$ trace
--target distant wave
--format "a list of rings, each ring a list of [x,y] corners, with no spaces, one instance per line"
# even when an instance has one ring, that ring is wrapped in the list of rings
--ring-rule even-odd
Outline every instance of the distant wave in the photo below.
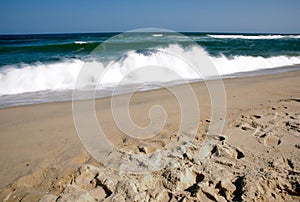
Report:
[[[152,34],[153,37],[162,37],[164,35],[162,34]]]
[[[75,83],[79,73],[83,65],[88,64],[90,69],[80,83],[83,87],[96,84],[95,69],[102,71],[106,68],[104,64],[98,61],[86,62],[78,59],[49,64],[38,63],[33,65],[13,66],[8,66],[0,68],[0,95],[19,94],[19,93],[32,92],[47,90],[60,90],[73,89]],[[185,49],[178,45],[172,45],[166,48],[159,48],[150,54],[145,55],[134,51],[128,52],[127,57],[122,60],[113,63],[113,64],[103,79],[102,84],[112,85],[118,83],[128,71],[135,67],[140,67],[150,65],[156,65],[172,67],[173,70],[186,79],[197,79],[199,76],[186,67],[182,60],[171,58],[163,52],[175,52],[197,61],[197,55],[199,52],[199,47],[192,47]],[[250,56],[241,56],[227,57],[222,55],[217,57],[209,56],[216,67],[219,75],[226,75],[241,72],[247,72],[257,70],[291,65],[300,64],[300,56],[295,57],[281,56],[276,56],[267,58]],[[141,81],[139,75],[130,78],[132,83]],[[168,73],[159,76],[166,81],[170,80]]]
[[[94,43],[94,41],[74,41],[75,44],[81,44]]]
[[[206,35],[213,38],[231,39],[273,39],[290,38],[300,38],[300,35]]]

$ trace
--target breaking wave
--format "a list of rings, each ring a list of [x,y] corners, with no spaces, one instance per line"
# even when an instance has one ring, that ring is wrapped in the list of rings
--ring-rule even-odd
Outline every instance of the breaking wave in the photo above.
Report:
[[[90,71],[85,75],[84,80],[80,81],[83,87],[95,84],[98,78],[95,78],[95,70],[103,71],[107,66],[99,61],[85,61],[77,59],[67,61],[47,64],[41,63],[23,65],[19,66],[13,65],[0,68],[0,95],[19,94],[19,93],[32,92],[47,90],[53,91],[60,90],[73,89],[79,73],[84,64],[90,66]],[[195,72],[191,71],[187,64],[178,59],[175,59],[164,53],[171,52],[179,53],[189,59],[197,60],[197,54],[201,51],[199,47],[192,47],[185,49],[178,45],[172,45],[166,48],[158,48],[153,52],[146,54],[133,51],[128,52],[122,60],[113,61],[110,67],[102,81],[102,84],[111,85],[117,84],[122,78],[126,72],[135,67],[154,65],[166,66],[171,67],[173,71],[180,75],[185,79],[205,79],[205,75],[201,78]],[[246,56],[239,56],[227,57],[223,55],[217,57],[209,56],[216,68],[219,75],[226,75],[241,72],[248,72],[263,69],[279,67],[291,65],[300,64],[300,56],[275,56],[266,58],[262,57]],[[168,77],[168,73],[159,76],[167,81],[173,80]],[[132,77],[131,83],[142,82],[138,77]],[[218,76],[216,75],[208,75],[211,76]],[[196,68],[202,68],[197,66]]]
[[[251,39],[255,40],[260,39],[273,39],[290,38],[300,38],[300,35],[208,35],[208,36],[213,38],[230,39]]]

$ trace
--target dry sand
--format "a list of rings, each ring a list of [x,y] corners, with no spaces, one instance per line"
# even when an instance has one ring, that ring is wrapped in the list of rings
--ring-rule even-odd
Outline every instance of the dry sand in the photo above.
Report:
[[[224,128],[222,133],[207,137],[205,132],[210,123],[210,99],[205,85],[200,82],[192,84],[198,97],[201,120],[196,138],[188,140],[189,146],[185,147],[183,155],[173,155],[177,162],[157,172],[145,174],[131,174],[114,171],[103,166],[90,157],[80,142],[75,129],[72,114],[72,102],[53,103],[0,109],[0,200],[7,201],[124,201],[300,201],[300,75],[300,71],[293,72],[245,78],[228,79],[224,80],[227,99],[227,114]],[[176,141],[176,133],[180,112],[178,104],[173,96],[165,90],[163,89],[135,94],[131,102],[130,111],[133,118],[140,127],[149,124],[147,113],[150,107],[155,104],[162,104],[166,109],[169,117],[167,125],[159,135],[149,140],[136,141],[123,135],[112,122],[112,118],[110,110],[110,98],[96,100],[96,107],[97,115],[106,133],[119,148],[135,153],[150,153],[162,148],[169,142]]]

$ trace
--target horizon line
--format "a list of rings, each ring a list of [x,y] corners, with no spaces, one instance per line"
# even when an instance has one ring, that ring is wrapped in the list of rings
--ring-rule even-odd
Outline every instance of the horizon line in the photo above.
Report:
[[[134,32],[134,28],[133,31],[101,31],[81,32],[54,32],[34,33],[0,33],[0,36],[17,35],[52,35],[75,34],[96,34],[113,33],[120,34],[118,33]],[[170,32],[171,34],[172,32],[177,33],[175,32],[182,33],[199,33],[218,34],[260,34],[264,35],[271,34],[290,35],[295,35],[300,34],[299,32],[295,33],[296,32],[238,32],[232,31],[234,32],[222,31],[176,31],[170,30]],[[158,32],[161,33],[169,33],[169,32],[165,31],[167,32]],[[140,32],[141,33],[148,33],[146,32]],[[136,33],[140,33],[138,32],[136,32]],[[157,32],[152,32],[155,33]]]

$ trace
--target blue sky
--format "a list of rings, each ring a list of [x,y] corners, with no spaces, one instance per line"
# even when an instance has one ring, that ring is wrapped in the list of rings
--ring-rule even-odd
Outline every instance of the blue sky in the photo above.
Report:
[[[44,33],[63,33],[86,32],[127,31],[140,28],[162,28],[177,31],[244,32],[287,33],[300,33],[300,0],[294,0],[200,0],[104,0],[54,0],[48,1],[44,0],[0,0],[0,34]]]

